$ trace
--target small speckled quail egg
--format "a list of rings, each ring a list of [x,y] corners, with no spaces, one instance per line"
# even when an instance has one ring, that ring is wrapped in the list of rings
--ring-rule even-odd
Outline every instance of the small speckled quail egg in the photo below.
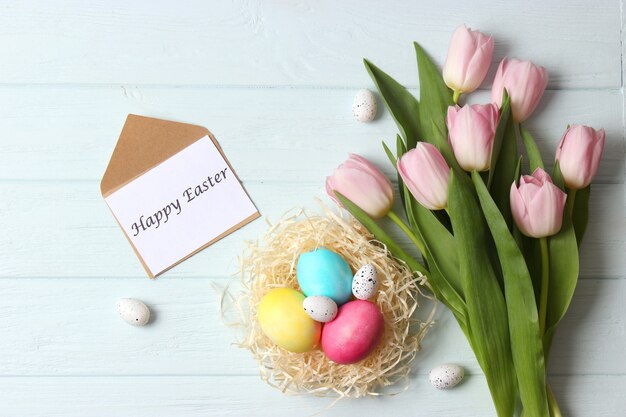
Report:
[[[449,389],[459,384],[464,376],[464,369],[458,365],[454,364],[442,364],[432,369],[429,374],[430,383],[437,389]]]
[[[123,320],[132,325],[137,326],[144,326],[149,322],[150,316],[150,310],[144,303],[139,300],[130,298],[121,298],[117,304],[117,309]]]
[[[357,299],[366,300],[370,299],[375,295],[379,285],[378,277],[376,269],[372,264],[366,264],[355,273],[352,284],[352,293]]]
[[[309,296],[303,300],[303,309],[313,320],[324,323],[332,321],[337,315],[338,308],[336,303],[331,298],[324,296]]]
[[[376,99],[374,95],[371,91],[366,89],[363,89],[358,91],[354,99],[353,104],[352,110],[355,117],[359,122],[371,122],[375,117],[377,113],[377,103]]]

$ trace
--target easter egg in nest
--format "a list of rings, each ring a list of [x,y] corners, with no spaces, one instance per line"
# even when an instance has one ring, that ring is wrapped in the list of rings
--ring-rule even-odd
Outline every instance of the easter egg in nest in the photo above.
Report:
[[[323,351],[331,361],[341,364],[353,364],[365,359],[376,347],[382,336],[384,328],[384,319],[377,305],[369,301],[363,300],[353,300],[340,307],[336,318],[332,321],[325,324],[323,328],[321,342]]]
[[[290,288],[276,288],[267,293],[261,300],[258,307],[258,321],[264,334],[277,345],[291,352],[306,352],[316,347],[319,341],[321,332],[321,324],[310,317],[303,309],[303,302],[305,297],[302,293]]]
[[[352,284],[352,292],[356,299],[367,300],[373,298],[379,286],[378,275],[374,266],[370,264],[366,264],[355,273]]]
[[[330,298],[323,296],[309,296],[303,302],[303,309],[313,320],[324,323],[331,321],[336,317],[338,308],[335,302]]]
[[[348,263],[338,254],[326,248],[322,247],[313,251],[300,254],[296,269],[296,274],[299,285],[303,293],[307,296],[325,296],[332,299],[337,305],[341,305],[347,302],[351,298],[352,292],[352,271]]]

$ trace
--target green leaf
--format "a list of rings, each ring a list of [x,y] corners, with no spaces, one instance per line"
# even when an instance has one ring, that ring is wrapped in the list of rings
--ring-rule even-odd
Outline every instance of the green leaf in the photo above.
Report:
[[[481,206],[496,246],[498,255],[503,273],[506,304],[507,308],[513,362],[515,367],[520,395],[525,415],[541,417],[549,417],[549,412],[545,384],[545,365],[544,361],[542,337],[540,330],[534,290],[530,275],[523,256],[505,221],[478,173],[473,172],[472,178],[477,191]]]
[[[448,107],[454,105],[452,92],[446,85],[443,79],[441,71],[418,43],[414,42],[415,49],[418,67],[420,88],[420,101],[422,105],[420,108],[420,121],[426,138],[434,138],[435,134],[431,125],[432,122],[442,131],[446,131],[445,119]]]
[[[518,184],[521,176],[521,168],[523,160],[523,158],[521,155],[518,159],[517,165],[515,171],[514,177],[514,181]]]
[[[422,265],[408,254],[388,236],[384,230],[370,217],[355,204],[340,193],[336,191],[335,193],[345,208],[382,243],[386,246],[392,255],[406,263],[412,271],[417,271],[426,276],[437,298],[445,304],[452,311],[465,332],[465,306],[462,300],[449,285],[443,276],[436,270],[430,272]]]
[[[514,231],[519,232],[519,238],[522,243],[522,248],[528,269],[529,269],[535,292],[535,296],[536,300],[539,300],[541,281],[541,267],[542,263],[541,258],[541,250],[538,240],[521,234],[514,224]]]
[[[491,239],[482,213],[472,187],[459,180],[453,171],[450,176],[449,195],[449,210],[457,245],[461,277],[466,301],[468,322],[473,349],[486,377],[498,415],[501,417],[513,415],[517,393],[515,371],[511,354],[511,348],[505,300],[487,253],[487,244]]]
[[[528,130],[527,130],[520,124],[520,132],[523,144],[529,159],[530,167],[531,174],[536,168],[540,168],[544,169],[544,166],[540,151],[539,150],[534,139]]]
[[[465,304],[454,290],[449,284],[447,280],[442,274],[436,262],[429,265],[428,283],[434,290],[436,297],[448,307],[455,317],[459,325],[470,342],[471,343],[470,335],[467,320],[467,313]],[[427,255],[431,255],[428,251],[427,249]]]
[[[464,172],[458,163],[451,147],[448,140],[447,132],[447,128],[444,130],[433,121],[432,123],[433,135],[432,140],[424,140],[430,143],[437,147],[446,161],[448,165],[458,173],[462,173]]]
[[[387,156],[394,169],[396,168],[397,162],[396,158],[383,140],[382,145]]]
[[[511,186],[516,178],[516,168],[519,156],[517,149],[515,130],[513,118],[509,117],[503,132],[501,147],[497,160],[495,168],[492,167],[493,175],[490,190],[492,196],[511,230],[512,224],[512,217],[510,209],[510,192]]]
[[[528,270],[529,270],[535,294],[535,299],[538,300],[539,296],[541,280],[541,253],[538,239],[531,238],[524,235],[518,229],[514,223],[512,229],[514,237],[524,256]],[[515,173],[515,181],[518,185],[521,175],[521,168],[523,157],[519,156],[518,163]]]
[[[551,344],[551,338],[556,327],[567,311],[574,293],[577,284],[579,272],[579,257],[577,240],[569,213],[565,210],[563,217],[563,221],[561,229],[558,233],[548,239],[549,256],[550,260],[548,299],[548,305],[546,317],[546,334],[544,338],[544,350],[547,358],[549,349],[545,348]],[[564,181],[557,161],[552,178],[555,184],[564,189]]]
[[[411,196],[411,204],[412,214],[417,228],[430,254],[428,257],[429,263],[435,262],[439,265],[439,269],[446,278],[450,285],[461,298],[464,300],[462,284],[459,272],[459,264],[457,243],[453,236],[439,220],[435,216],[433,212],[425,208],[420,204]]]
[[[557,160],[553,168],[553,172],[551,178],[554,184],[558,186],[561,190],[566,191],[565,186],[564,178],[563,177],[560,168],[559,161]]]
[[[571,189],[570,191],[568,199],[574,199],[572,212],[572,221],[576,236],[579,248],[585,233],[589,216],[589,203],[591,188],[591,184],[585,188],[576,191],[573,198]],[[570,201],[568,201],[568,209],[570,205]]]
[[[402,157],[407,150],[406,145],[403,143],[401,138],[400,135],[397,135],[396,141],[397,155],[398,159]]]
[[[375,84],[385,104],[395,121],[399,129],[408,149],[414,148],[417,141],[423,137],[423,133],[420,126],[419,105],[418,101],[407,89],[366,59],[363,63]]]
[[[428,267],[430,272],[429,281],[432,287],[436,289],[438,293],[437,297],[451,310],[455,313],[456,318],[465,327],[465,304],[457,282],[460,278],[458,272],[458,259],[456,262],[457,267],[450,272],[456,258],[456,253],[453,254],[447,253],[448,257],[441,258],[438,253],[432,251],[432,241],[426,241],[425,236],[431,237],[431,226],[437,240],[441,235],[446,243],[442,245],[450,245],[447,236],[451,236],[448,231],[444,227],[445,233],[439,229],[442,234],[438,236],[436,235],[437,225],[441,226],[436,219],[432,218],[430,221],[432,224],[420,227],[420,222],[424,222],[424,218],[416,219],[416,213],[423,214],[419,208],[428,211],[432,217],[432,213],[422,207],[417,202],[408,190],[405,185],[402,190],[405,196],[407,216],[412,227],[413,231],[424,244],[426,253],[422,254],[429,260]],[[424,229],[427,233],[423,234]],[[434,248],[439,249],[437,245]],[[446,272],[443,272],[444,267]]]
[[[397,159],[400,159],[406,152],[406,147],[402,140],[401,136],[397,134],[396,139]],[[403,193],[404,182],[401,176],[398,171],[397,176],[398,187],[401,201],[405,210],[406,215],[406,200],[404,192]],[[394,167],[397,171],[397,164],[395,164]]]
[[[502,105],[500,111],[499,118],[494,138],[488,181],[488,188],[491,188],[493,177],[495,171],[505,135],[507,131],[508,122],[511,117],[510,98],[506,89],[503,89]]]
[[[420,107],[419,112],[420,124],[423,136],[421,140],[431,143],[438,148],[450,166],[458,170],[458,165],[448,141],[447,127],[445,121],[448,107],[454,105],[452,97],[452,92],[445,84],[440,70],[437,66],[418,43],[414,42],[418,68],[420,88]]]
[[[418,262],[403,250],[399,245],[395,243],[379,225],[366,213],[355,204],[340,193],[336,191],[334,191],[340,201],[346,209],[374,235],[376,239],[385,245],[392,255],[406,263],[412,271],[416,271],[421,273],[426,276],[429,272]]]
[[[420,205],[410,193],[398,173],[398,181],[400,194],[402,198],[406,216],[411,226],[416,234],[425,245],[428,246],[430,255],[425,257],[431,262],[437,262],[440,266],[440,270],[460,299],[463,299],[460,278],[458,272],[458,262],[456,245],[454,238],[450,232],[440,221],[433,212]],[[405,152],[403,148],[400,140],[397,141],[399,158]],[[385,150],[390,153],[389,149]]]

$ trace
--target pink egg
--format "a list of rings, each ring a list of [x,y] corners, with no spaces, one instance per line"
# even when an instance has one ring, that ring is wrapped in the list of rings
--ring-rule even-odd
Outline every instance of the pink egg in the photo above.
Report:
[[[379,309],[374,303],[364,300],[353,300],[340,307],[337,315],[334,320],[324,324],[321,339],[322,348],[327,357],[334,362],[341,364],[351,364],[361,361],[373,351],[380,340],[383,333],[384,325],[383,317]]]

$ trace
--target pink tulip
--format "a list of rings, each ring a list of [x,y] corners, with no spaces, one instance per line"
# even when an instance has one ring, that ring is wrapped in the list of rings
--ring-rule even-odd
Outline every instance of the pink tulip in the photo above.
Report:
[[[431,210],[439,210],[447,207],[448,197],[448,181],[450,173],[450,169],[442,155],[436,147],[428,143],[422,142],[418,142],[415,148],[403,155],[397,163],[398,171],[407,187],[411,193],[420,204]]]
[[[499,65],[492,87],[492,101],[501,107],[503,88],[507,89],[510,99],[513,117],[516,122],[522,122],[528,118],[533,112],[537,106],[547,86],[548,80],[548,75],[545,68],[535,65],[531,62],[505,58]]]
[[[337,167],[332,175],[326,178],[326,192],[338,205],[342,206],[333,191],[337,191],[357,205],[371,217],[377,219],[386,215],[391,209],[393,202],[393,190],[390,182],[376,166],[366,159],[356,154],[350,154],[348,159],[338,167]]]
[[[449,140],[455,156],[460,166],[467,171],[484,171],[489,169],[492,155],[493,143],[499,115],[498,107],[494,104],[481,105],[480,104],[462,106],[449,106],[446,121],[449,133]]]
[[[452,37],[449,47],[447,58],[443,68],[443,77],[445,82],[448,87],[455,91],[455,95],[462,93],[469,93],[477,89],[484,79],[491,63],[493,53],[494,43],[493,38],[481,32],[471,30],[463,25],[457,28]]]
[[[513,217],[518,228],[526,236],[537,238],[541,238],[557,234],[561,228],[567,195],[561,189],[554,185],[549,175],[542,168],[537,168],[531,176],[525,175],[521,177],[519,187],[513,182],[510,192],[510,204]]]
[[[596,130],[588,126],[578,125],[573,125],[566,130],[561,140],[557,150],[556,157],[566,185],[571,189],[581,189],[586,187],[590,184],[598,169],[605,142],[605,133],[604,129]]]

